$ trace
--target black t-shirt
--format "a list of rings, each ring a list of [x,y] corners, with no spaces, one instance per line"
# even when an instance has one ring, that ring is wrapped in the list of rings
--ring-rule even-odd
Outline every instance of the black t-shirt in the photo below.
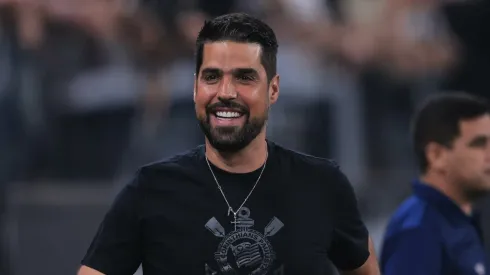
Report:
[[[330,261],[342,270],[356,269],[368,259],[368,233],[360,217],[354,192],[347,179],[334,162],[291,151],[268,141],[269,159],[260,181],[239,215],[240,223],[235,232],[233,215],[227,216],[228,208],[206,164],[203,146],[167,160],[142,167],[133,181],[123,189],[105,217],[82,263],[107,275],[131,275],[142,264],[145,275],[182,274],[289,274],[331,274]],[[234,174],[212,167],[223,190],[233,208],[237,209],[252,188],[260,171],[243,174]]]

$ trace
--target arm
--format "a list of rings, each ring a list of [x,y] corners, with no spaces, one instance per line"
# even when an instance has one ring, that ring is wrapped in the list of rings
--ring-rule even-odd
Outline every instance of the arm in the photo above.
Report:
[[[334,178],[335,190],[334,195],[335,225],[332,243],[328,253],[329,256],[334,265],[341,271],[341,274],[352,275],[379,275],[378,263],[374,251],[373,245],[368,232],[362,220],[358,209],[357,200],[353,189],[350,183],[344,174],[338,168]]]
[[[441,254],[442,248],[436,234],[427,229],[421,228],[413,228],[405,231],[389,238],[384,244],[381,258],[382,266],[382,271],[384,275],[435,275],[441,274]]]
[[[82,266],[79,271],[77,275],[106,275],[98,271],[86,266]]]
[[[85,256],[82,261],[82,266],[79,271],[78,275],[91,275],[110,274],[131,275],[135,273],[141,262],[141,249],[139,212],[141,201],[141,194],[136,180],[128,185],[119,193],[111,207],[105,216],[103,221]]]
[[[381,274],[379,268],[378,262],[376,257],[373,243],[371,237],[369,240],[369,251],[370,255],[366,262],[360,267],[354,270],[350,271],[344,271],[340,273],[343,275],[379,275]]]

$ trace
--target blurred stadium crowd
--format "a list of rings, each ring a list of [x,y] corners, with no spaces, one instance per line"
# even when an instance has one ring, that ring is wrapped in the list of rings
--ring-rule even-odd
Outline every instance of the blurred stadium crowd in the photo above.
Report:
[[[461,90],[488,97],[490,92],[490,6],[487,0],[181,0],[0,0],[0,224],[2,231],[0,274],[73,274],[114,192],[139,165],[181,152],[202,143],[203,137],[196,121],[192,98],[194,65],[193,52],[195,38],[204,19],[235,11],[245,12],[263,19],[273,27],[279,40],[278,70],[281,77],[281,95],[278,104],[272,107],[268,133],[271,139],[283,145],[311,154],[337,159],[355,186],[366,220],[377,242],[380,238],[386,219],[397,205],[410,191],[409,181],[417,175],[409,141],[409,119],[415,105],[431,93]]]

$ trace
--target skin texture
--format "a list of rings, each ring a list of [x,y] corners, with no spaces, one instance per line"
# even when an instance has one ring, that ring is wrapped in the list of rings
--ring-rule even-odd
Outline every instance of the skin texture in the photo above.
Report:
[[[204,54],[202,67],[196,80],[195,104],[197,116],[209,142],[220,151],[235,152],[244,148],[261,132],[268,116],[269,98],[267,94],[267,76],[260,62],[261,50],[260,45],[228,42],[218,42],[204,46]],[[234,119],[220,119],[215,114],[217,110],[222,111],[240,112],[241,117]]]
[[[380,275],[380,271],[379,266],[374,248],[374,245],[372,240],[370,237],[369,242],[369,249],[370,255],[366,262],[360,267],[357,269],[350,271],[341,271],[340,273],[343,275]]]
[[[484,115],[477,118],[468,120],[461,121],[459,125],[460,129],[460,134],[453,142],[452,146],[449,148],[436,143],[431,143],[427,146],[426,151],[427,158],[429,162],[429,168],[426,174],[422,178],[423,181],[428,183],[441,191],[460,205],[467,214],[471,213],[471,204],[478,198],[490,192],[490,115]]]
[[[270,107],[277,101],[279,94],[279,75],[274,75],[270,82],[261,61],[261,48],[259,44],[241,43],[225,41],[205,44],[203,52],[203,61],[195,82],[194,98],[196,114],[201,124],[209,127],[209,132],[203,129],[206,135],[206,153],[209,159],[214,165],[231,172],[249,172],[259,168],[264,162],[266,157],[265,124],[268,117]],[[234,111],[240,111],[244,115],[237,119],[223,121],[216,118],[213,106],[224,106],[227,104],[232,107],[227,110]],[[221,150],[217,144],[227,144],[228,150]]]
[[[98,271],[86,266],[82,266],[79,271],[78,274],[79,275],[104,275],[104,274]]]

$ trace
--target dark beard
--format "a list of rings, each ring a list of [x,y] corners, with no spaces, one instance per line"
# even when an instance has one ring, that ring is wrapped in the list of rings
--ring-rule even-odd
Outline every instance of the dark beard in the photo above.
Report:
[[[207,114],[205,118],[199,117],[198,118],[201,129],[212,146],[219,151],[229,153],[237,152],[243,149],[247,146],[258,136],[265,124],[267,118],[257,118],[251,119],[247,118],[246,124],[242,127],[233,126],[231,127],[220,127],[212,128],[210,122],[210,114]]]

